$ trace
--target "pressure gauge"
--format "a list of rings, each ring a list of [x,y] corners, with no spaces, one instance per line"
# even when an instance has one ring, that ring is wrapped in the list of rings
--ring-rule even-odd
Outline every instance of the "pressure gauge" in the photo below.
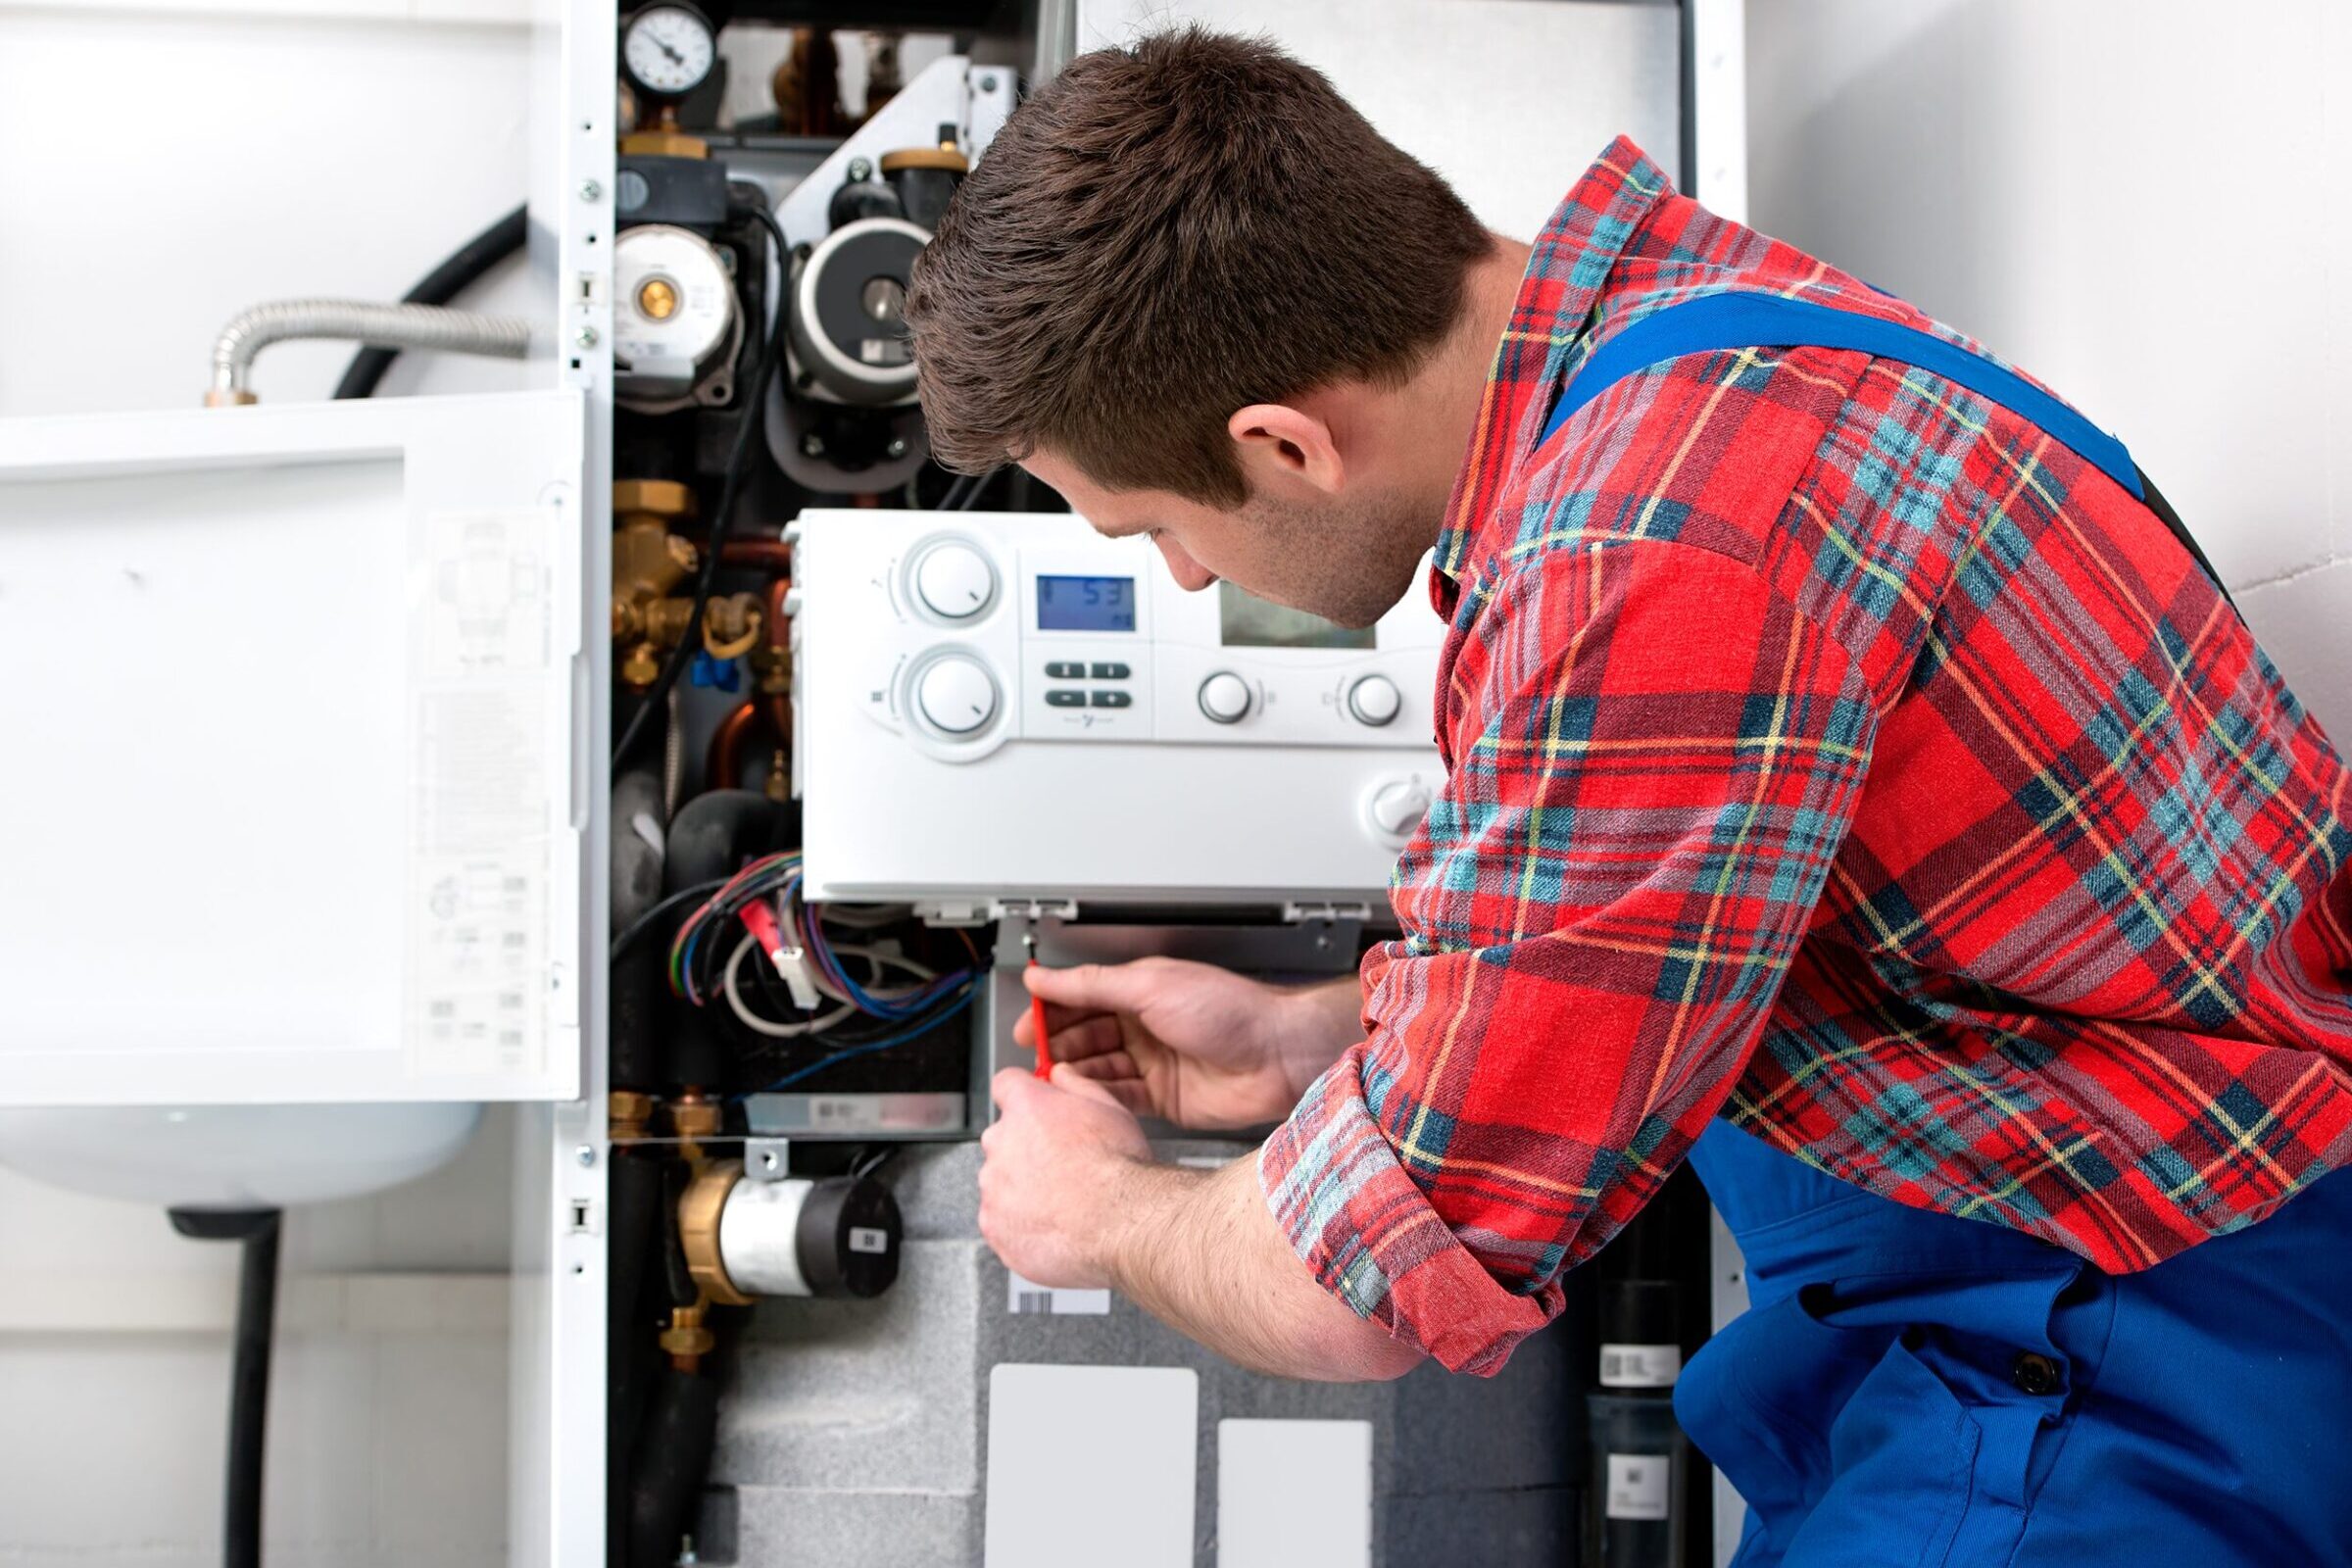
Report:
[[[662,98],[675,99],[687,96],[709,76],[716,61],[715,38],[710,23],[698,10],[683,4],[660,4],[641,10],[626,24],[621,40],[621,61],[629,81],[645,93]]]

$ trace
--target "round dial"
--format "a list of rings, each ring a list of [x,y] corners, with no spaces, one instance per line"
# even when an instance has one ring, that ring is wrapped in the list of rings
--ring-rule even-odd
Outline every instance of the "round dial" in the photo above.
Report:
[[[1375,841],[1401,848],[1432,806],[1433,797],[1427,785],[1417,778],[1390,778],[1377,783],[1367,794],[1362,803],[1365,826]]]
[[[985,612],[995,600],[996,572],[985,555],[968,544],[951,540],[938,544],[923,554],[914,566],[912,586],[923,608],[943,621],[967,621]]]
[[[1221,671],[1212,674],[1203,681],[1199,692],[1199,704],[1203,713],[1213,721],[1223,724],[1237,723],[1249,713],[1252,705],[1252,695],[1247,682],[1233,672]]]
[[[621,44],[621,62],[630,79],[643,90],[658,97],[678,98],[689,94],[709,76],[716,61],[715,38],[710,23],[697,11],[685,5],[665,4],[643,9],[626,25]]]
[[[1394,682],[1384,675],[1374,674],[1361,677],[1348,690],[1346,702],[1350,715],[1367,726],[1385,726],[1396,717],[1401,708],[1401,695]]]
[[[999,701],[996,683],[985,667],[967,655],[952,654],[940,657],[919,671],[913,682],[913,700],[923,721],[948,736],[967,736],[984,728],[996,714]]]

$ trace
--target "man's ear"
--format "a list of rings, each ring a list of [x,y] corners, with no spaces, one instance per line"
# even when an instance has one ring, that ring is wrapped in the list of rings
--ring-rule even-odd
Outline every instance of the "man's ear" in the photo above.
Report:
[[[1230,416],[1227,429],[1253,494],[1261,481],[1300,482],[1328,494],[1338,492],[1346,479],[1345,466],[1329,426],[1322,419],[1294,407],[1275,403],[1247,406]]]

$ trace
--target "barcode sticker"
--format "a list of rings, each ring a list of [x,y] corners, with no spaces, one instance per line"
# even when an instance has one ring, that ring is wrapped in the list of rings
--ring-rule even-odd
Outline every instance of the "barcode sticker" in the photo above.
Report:
[[[851,1227],[848,1237],[848,1249],[854,1252],[880,1254],[889,1250],[889,1239],[886,1231],[878,1228],[862,1227]]]
[[[1605,1388],[1669,1388],[1676,1383],[1682,1365],[1680,1347],[1673,1345],[1604,1344],[1599,1347],[1599,1382]]]
[[[1612,1520],[1662,1521],[1670,1516],[1670,1458],[1664,1455],[1609,1453],[1606,1460],[1606,1516]]]
[[[1111,1292],[1106,1289],[1053,1288],[1040,1285],[1008,1270],[1007,1311],[1013,1315],[1108,1315]]]

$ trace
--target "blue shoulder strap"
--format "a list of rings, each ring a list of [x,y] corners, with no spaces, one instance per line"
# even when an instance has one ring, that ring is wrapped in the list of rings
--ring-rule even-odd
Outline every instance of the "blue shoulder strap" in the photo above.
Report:
[[[1660,310],[1628,325],[1592,355],[1565,386],[1542,435],[1546,443],[1569,418],[1620,379],[1664,361],[1692,354],[1749,348],[1809,346],[1856,351],[1912,366],[1958,384],[2020,416],[2108,474],[2135,500],[2147,502],[2144,480],[2124,445],[2062,402],[2005,368],[1944,339],[1890,320],[1801,300],[1751,292],[1728,292],[1697,297]]]

